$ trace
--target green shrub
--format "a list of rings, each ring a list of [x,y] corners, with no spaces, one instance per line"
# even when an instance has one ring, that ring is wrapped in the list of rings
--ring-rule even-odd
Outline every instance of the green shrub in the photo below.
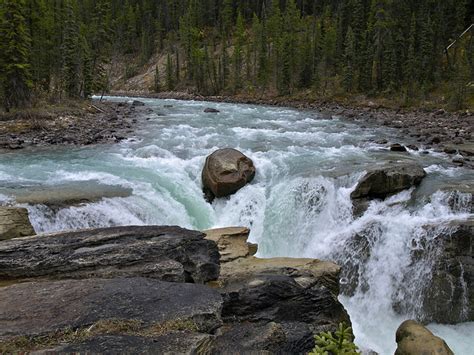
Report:
[[[315,347],[309,355],[359,355],[360,353],[356,345],[352,341],[353,337],[351,328],[343,323],[340,323],[338,329],[334,334],[331,332],[323,332],[315,336]]]

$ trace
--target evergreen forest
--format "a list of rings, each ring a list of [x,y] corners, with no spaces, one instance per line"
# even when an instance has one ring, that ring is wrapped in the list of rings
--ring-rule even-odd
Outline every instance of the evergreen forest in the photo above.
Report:
[[[6,110],[27,106],[39,98],[83,98],[110,91],[113,77],[132,78],[144,67],[154,65],[153,85],[144,89],[154,91],[188,91],[205,95],[225,95],[265,93],[277,96],[305,94],[321,97],[365,96],[395,98],[409,105],[435,97],[441,98],[455,110],[473,105],[474,65],[473,17],[474,1],[464,0],[149,0],[0,0],[0,70],[2,103]],[[122,63],[121,72],[113,69],[116,62]]]

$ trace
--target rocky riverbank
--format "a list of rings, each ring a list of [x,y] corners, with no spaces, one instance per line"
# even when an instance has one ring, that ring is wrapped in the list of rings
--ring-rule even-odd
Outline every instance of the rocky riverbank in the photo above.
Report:
[[[22,111],[0,114],[0,150],[16,150],[32,146],[65,145],[86,145],[119,142],[133,133],[133,127],[136,122],[141,110],[146,109],[141,106],[125,103],[117,103],[93,101],[85,101],[81,102],[72,102],[68,105],[29,109]]]
[[[364,101],[360,103],[338,103],[322,101],[317,99],[294,99],[283,97],[219,96],[204,96],[180,92],[166,92],[154,94],[147,92],[111,92],[112,95],[169,99],[238,103],[290,107],[319,112],[325,119],[340,116],[348,120],[361,122],[400,129],[413,143],[408,148],[415,150],[422,150],[433,149],[439,152],[443,152],[452,156],[453,164],[474,167],[474,138],[471,134],[474,130],[474,113],[469,111],[459,112],[449,112],[442,109],[433,110],[420,108],[416,109],[407,108],[387,108],[370,101]],[[388,142],[383,136],[375,141],[383,146],[395,142]]]
[[[237,352],[306,353],[314,347],[314,335],[322,331],[335,331],[339,323],[350,324],[349,316],[337,299],[340,269],[335,263],[309,259],[261,259],[254,257],[256,246],[247,243],[249,230],[245,228],[229,228],[200,232],[174,227],[147,226],[143,227],[121,227],[44,235],[9,240],[0,243],[0,282],[14,284],[0,288],[0,352],[43,350],[54,352],[124,352],[143,351],[177,353],[233,353]]]

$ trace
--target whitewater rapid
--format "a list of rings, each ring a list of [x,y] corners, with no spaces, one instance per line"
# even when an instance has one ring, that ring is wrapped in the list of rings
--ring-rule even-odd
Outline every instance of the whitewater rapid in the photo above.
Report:
[[[447,155],[432,151],[428,155],[413,151],[408,154],[392,153],[372,141],[386,137],[390,142],[413,143],[408,137],[401,137],[398,131],[345,120],[341,117],[321,116],[314,112],[272,107],[170,100],[142,99],[148,109],[139,120],[134,136],[118,144],[78,148],[58,147],[11,153],[0,156],[0,185],[25,186],[36,184],[56,185],[81,181],[92,181],[129,188],[133,191],[132,196],[104,199],[98,202],[58,209],[37,205],[27,205],[36,232],[46,232],[102,226],[155,224],[174,225],[200,230],[214,227],[246,226],[251,229],[250,240],[259,244],[259,257],[286,256],[328,259],[359,266],[359,283],[353,296],[340,296],[351,317],[357,344],[363,349],[371,349],[383,354],[393,354],[395,347],[395,330],[402,321],[422,312],[417,306],[418,281],[429,273],[429,264],[411,265],[410,258],[414,240],[435,238],[437,232],[427,236],[421,227],[470,218],[470,193],[459,193],[455,207],[449,204],[450,196],[445,187],[463,186],[474,180],[472,170],[453,167]],[[422,165],[429,175],[417,191],[405,191],[382,202],[373,202],[362,217],[353,217],[350,194],[365,170],[388,162],[415,161]],[[201,170],[206,156],[214,150],[230,146],[240,150],[254,161],[257,171],[255,180],[228,199],[218,199],[211,205],[205,202],[201,189]],[[470,354],[474,344],[474,323],[466,323],[453,326],[430,324],[430,329],[444,338],[456,354]],[[410,314],[398,315],[392,309],[393,299],[412,299]],[[351,242],[353,234],[365,235],[371,247],[369,258]],[[408,272],[415,275],[413,284],[400,293],[399,288]],[[205,107],[213,107],[222,111],[217,114],[203,112]],[[0,192],[0,202],[9,204],[9,197]],[[124,101],[129,98],[108,97],[108,100]],[[343,278],[341,284],[350,281]]]

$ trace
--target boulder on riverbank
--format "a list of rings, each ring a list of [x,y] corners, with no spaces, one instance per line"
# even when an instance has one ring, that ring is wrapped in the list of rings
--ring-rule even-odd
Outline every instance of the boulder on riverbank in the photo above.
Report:
[[[29,220],[28,211],[24,208],[4,207],[0,207],[0,241],[15,238],[27,236],[31,236],[35,234],[35,232]]]
[[[366,175],[360,180],[355,189],[351,194],[351,199],[372,198],[379,198],[384,199],[391,195],[420,184],[426,173],[422,167],[416,164],[403,164],[375,169],[366,173]]]
[[[129,226],[67,232],[8,240],[0,243],[0,280],[8,280],[38,278],[50,278],[55,279],[76,278],[138,276],[154,278],[166,281],[203,283],[217,278],[219,274],[219,253],[215,243],[205,239],[203,233],[177,227],[159,226]]]
[[[211,203],[215,197],[225,197],[233,194],[248,183],[252,181],[255,175],[256,171],[252,160],[237,150],[230,148],[226,148],[217,150],[207,157],[202,173],[202,179],[203,189],[206,199]]]
[[[454,354],[445,342],[444,340],[436,336],[424,326],[412,320],[407,320],[400,325],[396,333],[396,341],[398,346],[394,355],[419,355],[423,354],[436,355],[454,355]]]

